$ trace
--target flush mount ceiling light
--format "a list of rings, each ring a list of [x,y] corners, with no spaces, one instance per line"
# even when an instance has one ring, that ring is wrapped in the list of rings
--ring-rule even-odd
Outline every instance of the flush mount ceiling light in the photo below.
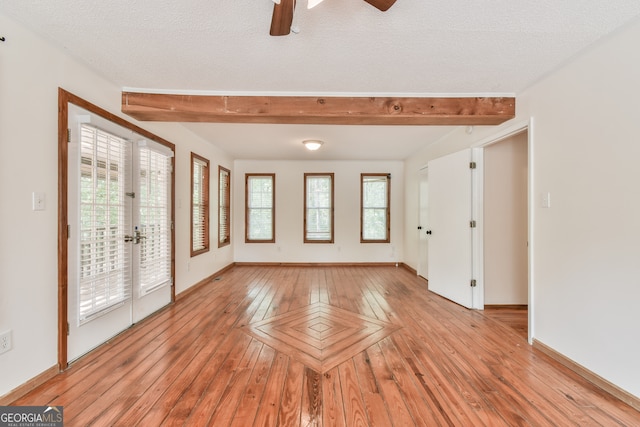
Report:
[[[301,142],[303,143],[303,144],[308,150],[313,151],[317,150],[323,145],[323,141],[317,140],[305,140]]]

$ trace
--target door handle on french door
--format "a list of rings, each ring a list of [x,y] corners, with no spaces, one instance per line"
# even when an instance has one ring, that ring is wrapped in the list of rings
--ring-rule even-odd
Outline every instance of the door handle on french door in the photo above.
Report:
[[[146,236],[141,233],[136,226],[136,228],[134,232],[134,244],[140,244],[141,240],[146,239]]]
[[[426,233],[427,235],[431,235],[432,233],[432,231],[431,230],[427,230]]]
[[[133,242],[134,244],[138,244],[142,241],[140,240],[146,239],[146,236],[142,235],[139,231],[135,231],[133,236],[129,235],[125,235],[123,240],[127,243],[129,242]]]

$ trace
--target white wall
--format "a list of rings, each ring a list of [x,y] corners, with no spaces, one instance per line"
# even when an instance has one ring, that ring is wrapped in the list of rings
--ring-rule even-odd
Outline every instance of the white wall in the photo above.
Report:
[[[528,232],[528,155],[527,132],[523,132],[488,146],[484,149],[484,193],[484,230],[484,296],[486,305],[515,304],[524,305],[528,304],[528,249],[527,244]]]
[[[173,142],[177,145],[176,162],[176,223],[181,225],[180,233],[176,229],[176,295],[232,263],[234,243],[233,239],[230,245],[218,249],[218,210],[216,206],[218,198],[218,165],[222,166],[230,170],[233,176],[233,162],[227,155],[210,143],[204,143],[198,138],[184,138],[176,138]],[[210,242],[210,251],[193,257],[190,256],[190,228],[191,152],[194,152],[210,161],[210,189],[209,199],[211,203],[209,232]],[[186,131],[186,135],[194,135]]]
[[[120,115],[121,90],[10,19],[0,14],[0,28],[7,41],[0,44],[0,332],[12,330],[13,350],[0,355],[0,396],[55,365],[57,361],[57,173],[58,169],[57,150],[57,90],[61,87],[115,114]],[[223,154],[178,124],[137,124],[176,144],[176,195],[182,206],[178,205],[176,214],[177,292],[183,290],[232,261],[232,247],[222,251],[216,250],[192,263],[191,271],[187,271],[186,265],[189,254],[189,221],[188,212],[189,188],[189,151],[194,149],[214,162],[231,166],[231,161]],[[37,212],[31,211],[31,195],[35,190],[46,194],[46,210]]]
[[[418,206],[412,197],[417,191],[417,169],[430,159],[486,139],[532,117],[533,197],[532,284],[534,291],[534,338],[568,357],[623,389],[640,398],[640,340],[638,335],[640,290],[640,190],[640,169],[637,164],[640,157],[638,97],[640,93],[640,51],[637,47],[640,36],[640,22],[636,22],[594,46],[563,67],[517,96],[517,118],[499,127],[477,127],[470,136],[460,129],[408,160],[405,166],[407,199],[407,218],[417,218]],[[416,265],[413,248],[418,244],[414,223],[405,223],[405,251],[407,264]],[[539,197],[542,192],[551,192],[551,208],[542,208]]]
[[[292,263],[321,262],[396,262],[402,260],[403,238],[403,163],[398,161],[379,162],[343,161],[256,161],[236,160],[233,179],[235,199],[233,206],[233,228],[235,236],[235,262],[288,262]],[[303,244],[303,212],[304,172],[334,172],[335,244]],[[276,243],[245,243],[244,214],[245,201],[244,197],[245,173],[276,173]],[[390,244],[374,243],[360,244],[360,173],[391,173],[391,240]]]
[[[535,328],[538,339],[634,394],[640,397],[640,341],[638,332],[640,291],[640,196],[640,172],[637,161],[640,156],[638,97],[640,93],[640,51],[637,47],[640,39],[640,22],[592,50],[529,91],[526,101],[535,119],[534,138],[534,201],[543,192],[551,192],[551,208],[543,209],[535,203],[535,303],[537,310]]]

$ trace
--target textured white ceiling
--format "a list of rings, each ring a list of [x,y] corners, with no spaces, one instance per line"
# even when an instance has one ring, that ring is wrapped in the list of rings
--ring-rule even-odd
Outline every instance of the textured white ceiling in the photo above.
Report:
[[[266,93],[270,94],[379,95],[515,95],[592,43],[640,15],[640,0],[528,0],[471,0],[465,1],[399,0],[387,11],[382,13],[362,0],[327,0],[309,11],[304,0],[299,0],[294,22],[300,33],[281,37],[268,36],[273,5],[271,0],[120,0],[100,1],[74,0],[0,0],[0,10],[57,44],[123,88],[226,94]],[[452,129],[439,127],[379,127],[240,125],[189,124],[189,128],[239,158],[306,158],[306,152],[298,153],[299,137],[325,137],[326,158],[403,158]],[[334,145],[336,150],[329,155],[329,146]]]

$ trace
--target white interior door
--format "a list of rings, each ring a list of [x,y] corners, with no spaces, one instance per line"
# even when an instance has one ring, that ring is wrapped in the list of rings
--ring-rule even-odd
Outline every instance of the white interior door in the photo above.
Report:
[[[428,280],[428,235],[427,233],[429,229],[428,212],[428,168],[425,168],[419,171],[419,224],[418,228],[419,238],[419,249],[418,274],[422,277]]]
[[[171,267],[170,196],[170,156],[165,152],[131,141],[131,132],[76,107],[69,106],[70,140],[68,162],[68,207],[70,230],[68,245],[68,330],[67,348],[68,360],[74,360],[129,327],[135,322],[170,302]]]
[[[429,225],[429,246],[428,257],[429,289],[434,292],[468,308],[473,308],[473,294],[471,285],[472,273],[472,230],[470,223],[472,216],[472,178],[470,166],[472,150],[468,149],[433,160],[428,163],[429,197],[428,209]]]

